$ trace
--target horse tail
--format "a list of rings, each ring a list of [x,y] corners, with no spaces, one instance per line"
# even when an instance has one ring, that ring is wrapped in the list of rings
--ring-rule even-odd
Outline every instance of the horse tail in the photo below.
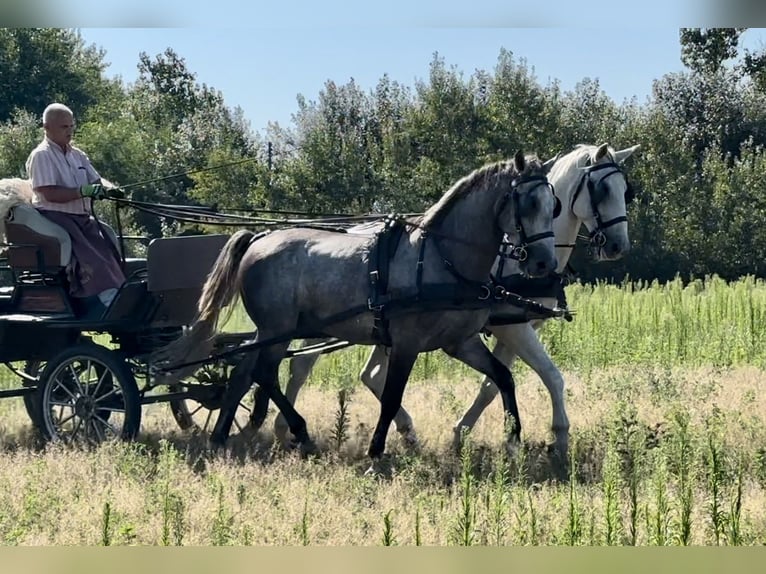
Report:
[[[233,300],[239,291],[240,285],[237,276],[241,260],[252,242],[263,234],[257,235],[251,231],[243,229],[236,232],[225,244],[212,268],[202,289],[201,296],[198,303],[198,316],[197,321],[207,323],[214,327],[218,322],[222,307],[229,307],[224,318],[224,322],[228,319],[233,311]]]
[[[193,325],[185,331],[184,335],[151,354],[150,362],[157,364],[170,364],[169,371],[164,371],[162,384],[171,384],[197,370],[198,364],[173,370],[172,366],[185,361],[195,362],[206,358],[215,346],[214,332],[218,323],[220,311],[223,306],[230,305],[239,288],[236,276],[240,262],[251,242],[266,233],[255,234],[247,230],[239,230],[227,241],[208,275],[199,300],[197,317]],[[231,305],[227,312],[226,320],[233,310]]]

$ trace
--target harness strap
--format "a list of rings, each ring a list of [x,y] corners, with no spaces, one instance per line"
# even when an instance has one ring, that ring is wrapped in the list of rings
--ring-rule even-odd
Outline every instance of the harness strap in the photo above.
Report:
[[[385,344],[390,345],[390,335],[388,331],[388,321],[386,315],[387,306],[391,299],[388,290],[390,263],[396,251],[405,228],[397,218],[392,215],[387,218],[381,231],[377,233],[368,257],[368,272],[370,291],[370,295],[368,299],[368,307],[373,313],[374,318],[373,335]]]
[[[368,302],[369,310],[373,312],[373,336],[384,345],[390,345],[389,320],[391,316],[408,310],[417,305],[419,309],[435,309],[444,310],[481,308],[486,306],[492,292],[491,287],[485,283],[468,279],[458,272],[450,261],[442,256],[437,242],[435,246],[447,270],[457,279],[457,283],[433,284],[423,284],[425,248],[431,235],[423,228],[421,235],[416,270],[415,293],[393,299],[388,289],[390,262],[395,254],[405,229],[405,223],[391,216],[383,228],[376,236],[368,258],[368,272],[370,291]]]

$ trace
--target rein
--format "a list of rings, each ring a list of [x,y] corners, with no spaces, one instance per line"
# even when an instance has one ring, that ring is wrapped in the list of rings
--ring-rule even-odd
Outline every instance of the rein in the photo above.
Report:
[[[363,222],[374,221],[382,217],[376,214],[350,216],[337,216],[317,218],[291,218],[275,219],[223,213],[217,211],[213,208],[202,206],[176,206],[115,198],[107,198],[116,203],[118,207],[130,207],[139,211],[181,222],[215,226],[230,226],[251,227],[255,226],[316,225],[328,224],[337,225],[342,224],[351,225]]]

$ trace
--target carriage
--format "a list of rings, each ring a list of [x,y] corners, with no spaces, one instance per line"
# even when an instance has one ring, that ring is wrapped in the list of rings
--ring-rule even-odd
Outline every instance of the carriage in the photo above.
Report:
[[[154,239],[148,243],[145,258],[122,258],[127,280],[102,316],[84,315],[67,292],[66,268],[71,256],[71,242],[66,232],[26,202],[12,207],[5,222],[6,239],[3,266],[10,284],[0,289],[0,361],[19,377],[20,386],[0,391],[0,397],[22,397],[31,420],[47,439],[94,443],[114,438],[133,439],[140,429],[142,405],[167,401],[180,426],[189,427],[192,423],[186,399],[215,410],[221,387],[207,382],[180,383],[167,389],[157,384],[160,379],[152,374],[148,358],[154,350],[178,337],[194,315],[196,302],[205,277],[228,235],[218,234]],[[122,255],[125,242],[108,224],[100,224]],[[236,345],[243,336],[221,337],[221,345]],[[227,365],[213,361],[205,366],[208,371]],[[23,369],[12,364],[24,362]]]

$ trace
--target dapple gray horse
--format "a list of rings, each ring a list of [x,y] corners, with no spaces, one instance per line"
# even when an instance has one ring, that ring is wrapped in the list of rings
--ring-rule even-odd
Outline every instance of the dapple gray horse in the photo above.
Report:
[[[375,295],[370,261],[380,240],[374,237],[309,228],[292,228],[258,234],[244,230],[236,232],[225,245],[207,279],[198,304],[198,317],[184,336],[154,355],[153,362],[171,370],[208,353],[221,311],[240,293],[247,313],[257,327],[255,343],[268,342],[254,350],[248,350],[232,372],[210,440],[215,447],[225,443],[240,400],[255,381],[282,412],[295,439],[304,448],[313,448],[304,420],[280,390],[277,371],[292,338],[335,337],[354,344],[375,345],[385,341],[390,350],[379,418],[367,452],[374,461],[383,455],[388,428],[400,406],[406,383],[418,354],[440,348],[494,380],[499,387],[507,417],[510,421],[507,443],[510,449],[518,442],[521,430],[512,375],[478,338],[480,345],[464,345],[485,326],[490,310],[484,303],[491,269],[505,234],[516,244],[526,242],[527,257],[520,266],[531,276],[545,276],[557,267],[552,228],[556,200],[546,179],[545,166],[535,158],[528,161],[520,151],[512,160],[485,165],[459,180],[421,217],[408,219],[384,259],[387,270],[387,312],[383,331],[369,302]]]
[[[613,260],[622,257],[630,248],[625,206],[632,200],[632,191],[621,168],[626,159],[639,149],[639,144],[616,152],[605,143],[599,146],[580,144],[570,152],[550,160],[553,164],[548,178],[564,208],[554,222],[554,230],[559,273],[566,267],[582,224],[588,229],[590,247],[597,260]],[[564,401],[564,380],[536,333],[545,320],[535,321],[492,326],[488,329],[496,337],[495,356],[510,368],[517,355],[540,376],[551,397],[554,440],[551,450],[566,461],[568,447],[569,423]],[[389,349],[376,345],[361,374],[362,382],[380,399],[385,381]],[[463,429],[470,430],[497,394],[497,387],[489,376],[484,381],[474,403],[454,427],[456,444]],[[294,357],[291,362],[290,378],[284,391],[293,405],[319,354],[307,354]],[[414,446],[418,441],[410,415],[402,407],[395,416],[395,424],[405,443]],[[257,427],[265,417],[269,399],[258,388],[251,425]],[[288,430],[285,418],[280,413],[275,420],[275,434],[281,443],[286,444]],[[501,280],[520,271],[517,264],[507,260],[503,266]],[[555,306],[556,298],[534,298],[545,306]],[[502,315],[509,311],[498,307],[492,315]],[[319,342],[313,339],[305,341],[307,345]],[[499,258],[493,270],[498,273]],[[510,308],[510,315],[517,311]]]

